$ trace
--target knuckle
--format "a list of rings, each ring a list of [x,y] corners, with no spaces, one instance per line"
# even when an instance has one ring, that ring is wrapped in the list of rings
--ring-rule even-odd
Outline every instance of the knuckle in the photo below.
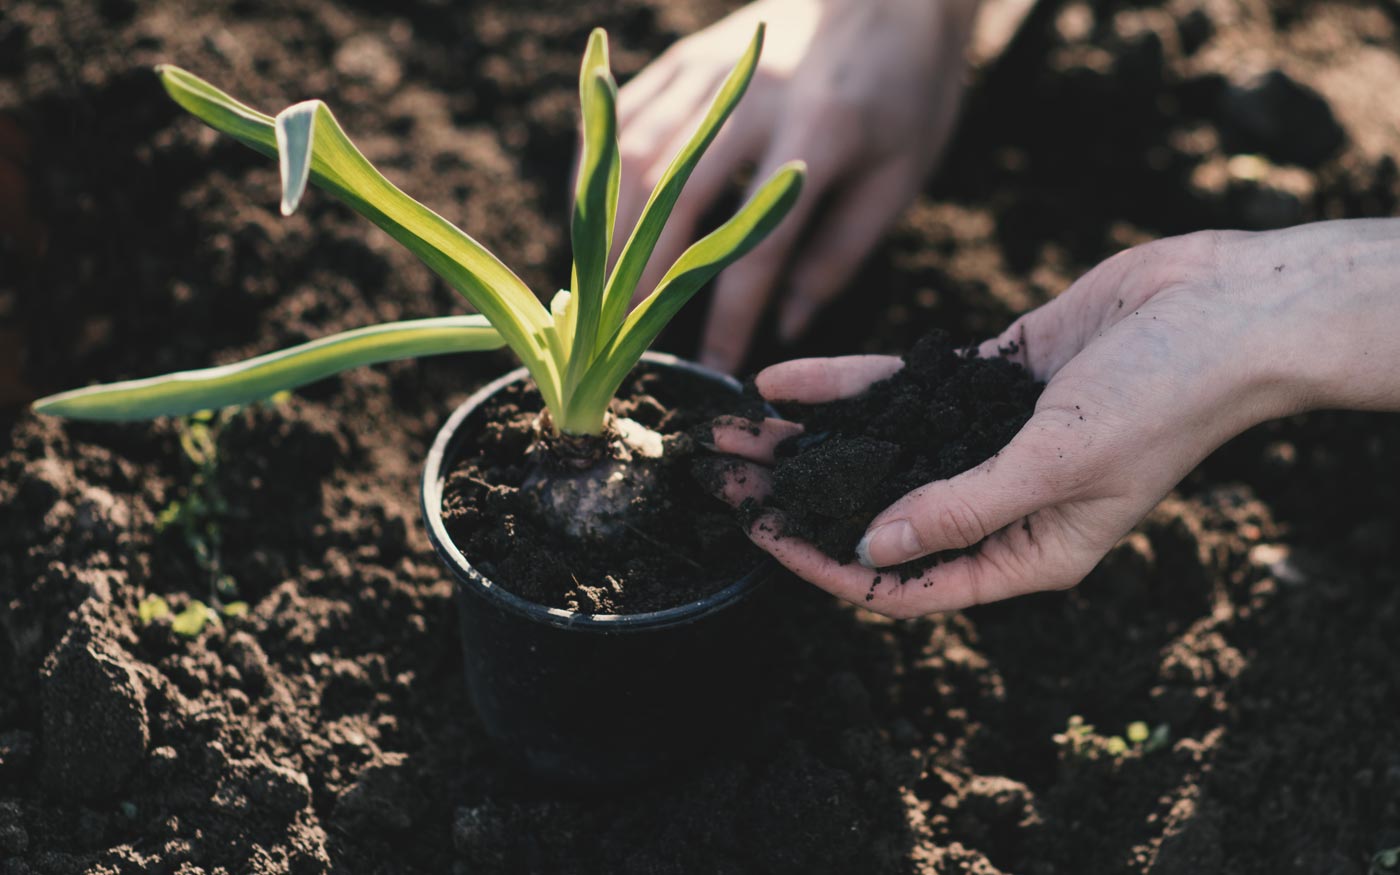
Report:
[[[1164,239],[1145,244],[1129,252],[1138,252],[1140,259],[1129,275],[1138,281],[1146,282],[1154,292],[1174,286],[1191,283],[1213,272],[1224,237],[1221,231],[1207,230]]]
[[[1036,583],[1043,572],[1035,558],[1039,551],[1005,550],[985,551],[981,561],[974,563],[968,586],[975,604],[984,604],[1008,595],[1040,588]],[[994,598],[986,594],[990,589],[1002,594]],[[988,586],[993,577],[997,583],[996,587]]]
[[[951,494],[936,506],[922,527],[915,519],[914,529],[922,548],[926,550],[945,545],[959,547],[969,546],[985,538],[989,532],[977,511],[965,500]]]

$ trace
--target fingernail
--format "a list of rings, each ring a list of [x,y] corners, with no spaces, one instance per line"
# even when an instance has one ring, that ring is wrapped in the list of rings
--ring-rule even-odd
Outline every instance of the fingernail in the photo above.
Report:
[[[858,544],[856,550],[858,561],[866,567],[874,569],[900,563],[921,554],[922,549],[917,533],[912,525],[906,520],[897,520],[868,531]]]
[[[715,431],[722,423],[717,419],[710,422],[698,424],[690,429],[688,433],[697,445],[712,452],[717,452],[717,447],[715,441]]]

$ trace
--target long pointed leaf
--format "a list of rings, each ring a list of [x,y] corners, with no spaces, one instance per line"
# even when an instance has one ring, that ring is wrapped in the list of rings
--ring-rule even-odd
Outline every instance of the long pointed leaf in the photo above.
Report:
[[[297,169],[309,166],[309,179],[330,192],[390,234],[419,257],[489,319],[535,377],[548,403],[559,404],[559,373],[543,348],[540,331],[552,321],[546,309],[514,273],[471,237],[394,186],[354,146],[327,107],[320,100],[297,104],[283,118],[283,139],[288,150],[285,159],[279,153],[276,120],[237,101],[209,83],[179,68],[166,65],[156,68],[167,91],[176,102],[204,122],[268,156],[278,158],[284,169],[284,207],[295,206],[297,187],[305,184]]]
[[[544,336],[552,357],[559,362],[567,361],[573,338],[574,322],[574,308],[577,297],[566,290],[559,290],[551,301],[550,308],[553,319],[552,324],[544,330]]]
[[[280,208],[282,215],[290,216],[296,209],[304,195],[311,173],[315,126],[318,105],[318,101],[306,101],[287,108],[277,115],[274,120],[275,134],[283,192]]]
[[[586,428],[586,423],[604,415],[609,400],[643,353],[680,308],[716,274],[754,248],[787,214],[797,200],[805,175],[805,165],[799,160],[782,166],[729,221],[691,246],[664,275],[654,292],[629,314],[610,345],[603,350],[578,387],[575,399],[570,406],[571,421],[563,426]]]
[[[592,31],[582,65],[580,77],[580,97],[583,127],[583,144],[571,226],[574,264],[573,273],[573,335],[565,384],[566,389],[572,389],[592,361],[598,344],[598,326],[603,304],[608,254],[611,246],[617,202],[620,165],[617,138],[616,101],[617,89],[609,68],[606,32],[599,28]]]
[[[744,93],[753,75],[761,51],[764,35],[764,24],[760,23],[748,47],[715,96],[706,115],[689,141],[676,156],[655,187],[616,265],[606,288],[599,330],[599,343],[609,342],[622,322],[642,274],[683,187],[700,159]]]
[[[498,349],[506,342],[482,315],[470,315],[425,319],[383,324],[344,332],[233,364],[109,384],[91,386],[46,397],[33,403],[35,411],[46,414],[88,420],[136,420],[191,413],[200,410],[250,403],[357,366],[423,356]]]

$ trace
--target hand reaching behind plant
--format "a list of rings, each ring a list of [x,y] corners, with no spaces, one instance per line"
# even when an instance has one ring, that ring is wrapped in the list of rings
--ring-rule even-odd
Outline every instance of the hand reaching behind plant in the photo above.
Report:
[[[747,96],[689,180],[637,290],[648,295],[665,270],[696,237],[697,225],[743,164],[757,162],[756,182],[790,159],[806,160],[807,183],[790,217],[762,245],[721,275],[702,344],[702,362],[728,372],[740,366],[779,274],[798,246],[778,327],[784,341],[799,337],[817,310],[843,288],[889,224],[916,193],[948,138],[963,88],[964,52],[977,0],[757,0],[714,25],[677,43],[624,87],[619,94],[619,132],[622,169],[614,254],[625,242],[655,184],[734,61],[737,49],[761,20],[771,24],[761,61]],[[813,216],[818,203],[826,203],[823,217]]]
[[[781,515],[769,510],[752,525],[750,537],[795,573],[845,599],[894,617],[909,617],[1074,585],[1187,473],[1225,440],[1266,419],[1322,407],[1400,411],[1400,288],[1400,219],[1333,221],[1267,233],[1205,232],[1139,246],[1107,260],[1050,303],[1020,318],[1001,337],[980,345],[979,356],[1014,348],[1013,356],[1047,384],[1032,417],[1002,452],[966,473],[916,489],[875,518],[858,548],[861,564],[840,564],[805,542],[784,538]],[[850,396],[901,369],[901,360],[883,355],[790,361],[759,373],[757,387],[769,400],[814,403]],[[723,496],[733,503],[767,495],[774,446],[802,426],[769,419],[756,430],[739,423],[716,424],[715,447],[752,461],[727,475]],[[872,570],[980,542],[980,549],[936,565],[909,582]]]

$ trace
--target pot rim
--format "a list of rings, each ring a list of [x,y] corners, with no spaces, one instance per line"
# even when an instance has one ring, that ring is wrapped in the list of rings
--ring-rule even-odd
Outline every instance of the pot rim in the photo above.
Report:
[[[629,614],[589,614],[539,604],[517,595],[492,582],[473,565],[451,539],[441,514],[442,494],[445,477],[444,464],[452,455],[461,425],[485,400],[510,384],[529,378],[528,370],[522,366],[482,386],[455,409],[439,431],[426,458],[420,489],[421,509],[431,543],[461,587],[514,614],[559,628],[608,633],[650,631],[689,623],[723,609],[745,598],[771,575],[775,562],[767,556],[733,583],[707,597],[660,610]],[[687,372],[711,380],[740,392],[743,386],[734,378],[670,354],[647,351],[640,361]]]

